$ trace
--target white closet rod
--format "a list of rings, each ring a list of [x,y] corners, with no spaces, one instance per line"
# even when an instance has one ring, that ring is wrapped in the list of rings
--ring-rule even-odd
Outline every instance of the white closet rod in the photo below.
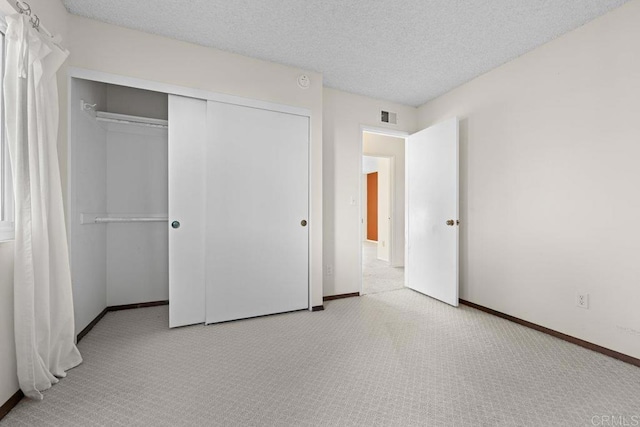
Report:
[[[107,122],[132,124],[153,127],[168,128],[168,120],[159,119],[137,116],[115,113],[106,112],[102,111],[96,111],[96,120]]]
[[[96,120],[104,122],[135,125],[156,128],[161,128],[165,129],[168,128],[168,125],[164,124],[147,123],[147,122],[129,120],[117,119],[102,117],[96,117]]]
[[[95,223],[121,223],[142,222],[167,222],[169,218],[149,217],[95,217]]]
[[[98,121],[113,123],[125,124],[167,129],[168,127],[168,120],[129,115],[125,114],[113,113],[102,111],[96,111],[97,104],[91,104],[81,99],[81,110],[87,112]]]
[[[168,222],[168,217],[164,214],[122,214],[119,216],[111,216],[107,213],[82,213],[80,216],[80,223],[86,225],[110,223],[130,223],[153,222]]]

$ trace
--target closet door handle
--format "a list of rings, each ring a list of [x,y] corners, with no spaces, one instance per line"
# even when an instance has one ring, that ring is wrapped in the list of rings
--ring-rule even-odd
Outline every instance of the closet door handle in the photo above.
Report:
[[[180,222],[178,221],[173,221],[171,224],[172,228],[177,229],[180,227]]]

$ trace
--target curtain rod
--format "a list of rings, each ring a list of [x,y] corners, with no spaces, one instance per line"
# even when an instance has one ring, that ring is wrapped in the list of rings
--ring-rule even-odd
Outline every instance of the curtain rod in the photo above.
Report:
[[[33,14],[30,6],[27,2],[21,1],[16,1],[16,6],[19,13],[24,15],[30,18],[30,22],[35,30],[39,32],[42,32],[51,38],[54,38],[52,34],[44,27],[40,25],[40,19],[37,14]]]

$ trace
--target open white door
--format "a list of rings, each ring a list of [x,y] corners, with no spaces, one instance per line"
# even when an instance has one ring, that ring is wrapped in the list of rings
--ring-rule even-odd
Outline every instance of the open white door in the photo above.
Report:
[[[170,327],[175,327],[205,322],[205,240],[204,236],[205,218],[205,187],[204,183],[206,152],[206,140],[207,101],[173,95],[169,95],[169,157],[168,165],[169,177],[169,318]]]
[[[309,117],[218,102],[208,101],[208,131],[206,189],[206,323],[214,323],[308,308],[309,238]]]
[[[412,135],[407,139],[406,150],[406,185],[407,191],[405,285],[410,288],[454,306],[458,306],[458,205],[459,193],[458,118],[453,118],[430,127]]]

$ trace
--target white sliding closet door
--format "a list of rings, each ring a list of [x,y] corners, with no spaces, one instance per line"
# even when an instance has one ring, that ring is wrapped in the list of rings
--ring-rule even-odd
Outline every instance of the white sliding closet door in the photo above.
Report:
[[[205,166],[207,134],[207,101],[173,95],[169,95],[169,158],[168,162],[169,188],[169,261],[170,327],[201,323],[205,322],[205,266],[205,239],[204,235],[205,215]]]
[[[309,199],[309,117],[248,107],[209,101],[207,112],[208,139],[206,161],[206,324],[308,308],[309,227],[307,223]]]

